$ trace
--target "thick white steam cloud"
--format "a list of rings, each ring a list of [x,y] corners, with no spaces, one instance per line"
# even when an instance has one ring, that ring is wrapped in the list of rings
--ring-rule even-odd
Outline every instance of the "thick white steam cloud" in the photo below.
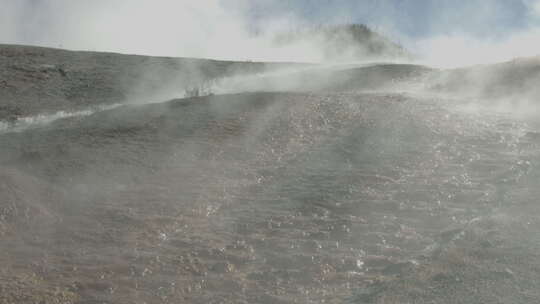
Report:
[[[0,43],[28,44],[79,50],[108,51],[149,55],[193,57],[237,60],[320,62],[325,57],[317,43],[305,41],[277,48],[273,43],[273,34],[311,24],[349,22],[356,20],[353,11],[347,11],[343,1],[321,3],[320,10],[331,10],[327,15],[340,16],[322,21],[294,12],[281,11],[266,15],[262,24],[253,25],[253,20],[246,15],[253,6],[248,0],[100,0],[84,1],[62,0],[0,0]],[[436,29],[445,28],[429,37],[416,38],[407,33],[400,32],[400,28],[392,24],[396,10],[389,9],[387,15],[376,17],[380,24],[373,24],[372,20],[366,23],[379,29],[385,29],[419,57],[421,63],[443,67],[452,67],[509,60],[516,57],[532,56],[540,53],[540,0],[515,0],[528,8],[530,25],[518,31],[482,37],[461,28],[456,32],[451,30],[456,24],[445,24],[444,18],[429,21],[426,26]],[[466,7],[457,3],[452,14],[462,14],[469,20],[498,20],[496,14],[505,14],[504,11],[492,9],[493,1],[475,2],[478,7]],[[262,0],[267,7],[279,4],[277,0]]]
[[[527,14],[528,25],[524,28],[515,32],[503,34],[495,32],[490,35],[480,37],[469,32],[464,31],[452,32],[412,42],[410,45],[418,54],[421,62],[428,65],[448,68],[478,64],[487,64],[508,61],[515,58],[536,56],[540,55],[540,0],[522,0],[528,11]],[[485,4],[478,8],[472,17],[482,19],[482,15],[495,14],[505,14],[491,10],[489,1],[485,1]],[[504,19],[502,18],[497,18],[491,15],[490,18],[495,19]]]
[[[255,33],[242,13],[242,3],[224,6],[219,0],[163,0],[157,1],[135,0],[104,0],[82,1],[61,0],[41,1],[23,1],[0,0],[0,43],[26,44],[56,47],[79,50],[111,51],[115,52],[162,56],[175,56],[243,60],[292,61],[319,61],[321,56],[313,45],[305,44],[298,44],[284,48],[272,47],[271,33],[288,28],[299,26],[298,20],[281,16],[268,21],[263,32]]]

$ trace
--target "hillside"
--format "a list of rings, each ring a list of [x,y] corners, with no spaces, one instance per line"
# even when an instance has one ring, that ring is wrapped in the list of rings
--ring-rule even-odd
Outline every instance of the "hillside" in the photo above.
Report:
[[[430,82],[433,90],[444,92],[458,92],[463,96],[493,100],[506,99],[510,98],[519,99],[532,99],[540,97],[540,88],[537,83],[540,79],[540,57],[532,57],[530,58],[519,58],[511,61],[488,65],[481,65],[440,71],[439,73],[432,75]]]
[[[93,52],[75,51],[15,45],[0,45],[0,120],[12,120],[18,117],[33,115],[37,113],[84,109],[90,106],[142,101],[159,101],[183,96],[184,91],[203,82],[227,76],[260,72],[292,65],[245,62],[236,62],[186,58],[156,57]]]
[[[12,121],[18,118],[43,113],[83,110],[93,106],[140,102],[160,101],[194,94],[202,84],[207,84],[226,77],[273,71],[283,68],[290,68],[301,65],[288,63],[239,62],[187,58],[157,57],[81,51],[70,51],[57,49],[16,45],[0,45],[0,121]],[[365,61],[409,58],[410,54],[402,47],[363,25],[324,26],[296,31],[278,35],[275,40],[276,47],[305,42],[322,53],[325,62],[346,61]]]
[[[330,25],[320,26],[283,33],[277,36],[275,41],[277,45],[286,46],[292,44],[306,42],[312,44],[321,50],[325,61],[361,61],[397,59],[408,59],[412,58],[412,54],[407,51],[404,47],[392,41],[381,34],[374,31],[367,26],[362,24],[346,24],[344,25]]]
[[[496,303],[539,304],[540,188],[540,131],[537,116],[532,119],[490,110],[494,96],[516,102],[516,96],[537,96],[534,85],[540,71],[536,58],[445,71],[417,65],[389,63],[310,65],[247,63],[178,58],[161,58],[104,53],[78,52],[20,46],[1,46],[0,128],[0,155],[0,303],[88,304],[93,303],[258,303],[445,304]],[[118,103],[122,105],[66,116],[42,115],[54,118],[44,123],[33,123],[30,118],[57,111],[70,111]],[[210,83],[209,95],[175,99],[201,84]],[[463,104],[478,104],[479,112],[463,111]],[[18,123],[28,121],[31,126],[18,128]]]

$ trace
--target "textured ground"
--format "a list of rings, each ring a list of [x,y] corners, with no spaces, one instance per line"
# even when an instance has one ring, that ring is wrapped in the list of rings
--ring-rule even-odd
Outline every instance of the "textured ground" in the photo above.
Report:
[[[337,78],[318,90],[291,88],[286,92],[254,92],[179,99],[161,103],[125,105],[87,115],[78,115],[23,129],[5,128],[0,136],[0,303],[538,303],[540,296],[536,283],[540,280],[538,181],[540,176],[540,132],[535,122],[509,113],[494,112],[485,102],[471,109],[469,100],[445,99],[387,89],[389,84],[426,75],[422,67],[385,65],[376,67],[332,72]],[[375,71],[382,82],[368,86],[361,79]],[[259,79],[248,87],[255,88],[266,82]],[[364,92],[375,87],[380,92]]]
[[[55,49],[12,45],[0,45],[0,120],[14,119],[45,112],[53,113],[57,111],[76,110],[98,105],[143,101],[163,101],[180,95],[187,89],[226,76],[248,74],[280,68],[285,65],[277,63],[271,64],[247,62],[231,62],[199,59],[155,57],[92,52],[75,52]]]

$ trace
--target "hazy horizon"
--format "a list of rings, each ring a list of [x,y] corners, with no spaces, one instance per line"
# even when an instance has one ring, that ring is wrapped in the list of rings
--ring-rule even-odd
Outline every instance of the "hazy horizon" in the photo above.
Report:
[[[285,49],[276,49],[270,42],[273,34],[295,28],[323,24],[339,24],[352,23],[365,24],[419,56],[421,63],[446,67],[503,61],[518,57],[534,56],[540,53],[540,9],[540,0],[489,1],[470,1],[464,4],[447,1],[374,1],[370,0],[358,1],[342,0],[313,3],[309,1],[282,2],[273,0],[254,1],[236,0],[230,1],[206,0],[202,1],[168,0],[156,3],[139,0],[133,1],[118,0],[85,2],[60,0],[49,1],[29,0],[16,1],[0,0],[0,43],[36,45],[77,50],[104,51],[144,55],[263,61],[300,61],[307,62],[320,61],[320,52],[315,45],[298,45]]]

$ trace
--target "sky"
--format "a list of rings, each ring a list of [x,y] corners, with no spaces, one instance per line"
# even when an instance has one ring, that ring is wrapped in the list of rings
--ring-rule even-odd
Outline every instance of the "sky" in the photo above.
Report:
[[[82,50],[109,51],[151,55],[199,57],[244,60],[300,60],[316,56],[316,51],[308,48],[314,46],[299,46],[294,49],[284,50],[273,50],[264,35],[293,28],[322,24],[363,23],[382,33],[433,63],[447,58],[449,49],[459,56],[456,65],[482,61],[497,61],[519,56],[529,56],[540,53],[540,0],[297,0],[81,0],[0,0],[0,43],[27,44]],[[490,49],[489,56],[481,56]]]
[[[263,0],[261,1],[251,1],[248,14],[255,20],[288,12],[293,14],[297,17],[320,23],[345,21],[363,23],[388,30],[407,37],[415,38],[459,32],[465,32],[477,35],[503,35],[526,28],[537,21],[531,13],[531,7],[534,6],[534,1],[519,0],[469,0],[465,1],[447,0],[323,0],[317,1],[303,0],[289,1]]]

